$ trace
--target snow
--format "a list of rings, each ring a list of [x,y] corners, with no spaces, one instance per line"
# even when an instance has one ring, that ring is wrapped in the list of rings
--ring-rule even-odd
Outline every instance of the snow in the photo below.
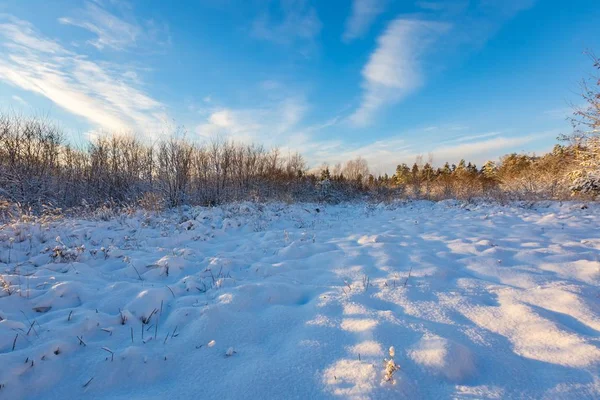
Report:
[[[159,214],[132,211],[110,220],[74,218],[29,220],[2,226],[0,237],[0,398],[20,399],[105,398],[272,398],[600,398],[600,206],[573,203],[497,204],[448,201],[435,203],[422,201],[385,204],[233,204],[212,208],[184,208]],[[386,381],[386,367],[393,377]]]
[[[434,374],[439,374],[449,381],[465,381],[472,377],[475,371],[475,364],[473,356],[468,348],[452,341],[438,336],[432,336],[427,334],[408,352],[409,356],[416,364],[420,365],[429,370]]]

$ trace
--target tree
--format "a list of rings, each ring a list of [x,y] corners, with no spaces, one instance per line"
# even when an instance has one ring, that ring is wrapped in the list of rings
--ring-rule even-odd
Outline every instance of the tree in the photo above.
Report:
[[[371,174],[369,174],[368,179],[368,184],[371,188],[372,187],[375,185],[375,177]]]
[[[411,170],[411,177],[413,180],[418,178],[419,172],[419,167],[417,163],[415,162],[412,167]]]
[[[395,175],[393,176],[394,180],[397,185],[404,185],[409,183],[410,177],[410,169],[407,164],[403,163],[402,164],[397,166]]]
[[[421,179],[427,182],[428,182],[432,181],[435,175],[435,173],[430,163],[426,163],[421,170]]]
[[[446,162],[443,167],[442,172],[444,174],[450,174],[452,173],[452,169],[449,163],[447,162]]]
[[[349,180],[353,181],[360,182],[364,179],[369,176],[369,170],[367,161],[359,156],[356,159],[347,161],[344,167],[343,171],[343,175]]]
[[[472,175],[477,175],[478,173],[477,167],[476,165],[469,162],[467,165],[466,169],[469,174]]]
[[[331,179],[331,175],[328,166],[324,166],[326,167],[321,171],[320,180],[322,181],[326,180],[330,180]]]
[[[425,184],[425,195],[428,200],[431,194],[431,185],[435,177],[435,172],[432,167],[429,161],[423,167],[421,170],[421,179]]]
[[[491,179],[495,178],[497,173],[497,168],[496,163],[490,160],[484,164],[484,165],[481,170],[482,175],[486,178]]]
[[[335,179],[339,180],[343,180],[342,167],[341,163],[336,163],[333,168],[331,172],[332,177]]]
[[[572,191],[595,195],[600,195],[600,76],[595,76],[582,82],[582,96],[587,105],[576,109],[571,120],[574,130],[572,137],[574,143],[575,155],[577,166],[569,175],[572,182]],[[600,60],[595,55],[590,54],[595,69],[600,73]]]
[[[419,169],[419,166],[417,162],[415,162],[412,167],[411,170],[410,179],[412,186],[413,194],[418,198],[421,194],[421,177]]]

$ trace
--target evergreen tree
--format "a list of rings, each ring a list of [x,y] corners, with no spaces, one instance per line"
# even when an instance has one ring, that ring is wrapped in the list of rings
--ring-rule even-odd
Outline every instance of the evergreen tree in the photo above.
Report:
[[[422,180],[429,181],[433,180],[435,173],[432,167],[429,163],[426,163],[423,167],[421,171]]]
[[[476,165],[469,162],[467,165],[466,169],[469,174],[473,175],[477,175],[478,173],[478,171]]]
[[[481,170],[482,175],[487,178],[493,178],[496,176],[497,170],[496,164],[493,161],[489,160],[484,165]]]
[[[447,161],[444,165],[442,172],[443,174],[447,174],[447,175],[451,174],[453,170],[448,162]]]
[[[394,183],[397,184],[401,185],[409,183],[410,179],[411,173],[410,169],[407,164],[403,163],[403,164],[397,166],[396,170],[396,174],[394,176]]]
[[[416,162],[415,162],[412,167],[411,170],[411,177],[413,181],[417,179],[418,179],[419,175],[419,168]]]

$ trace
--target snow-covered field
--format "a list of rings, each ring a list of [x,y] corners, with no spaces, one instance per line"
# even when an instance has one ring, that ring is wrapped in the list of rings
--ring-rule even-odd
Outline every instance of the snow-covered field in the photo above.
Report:
[[[215,208],[191,208],[159,215],[123,215],[107,221],[73,219],[13,224],[0,229],[0,399],[133,398],[222,398],[302,399],[325,398],[600,398],[600,206],[550,203],[529,207],[479,204],[413,202],[390,205],[236,204]],[[399,369],[384,379],[390,346]]]

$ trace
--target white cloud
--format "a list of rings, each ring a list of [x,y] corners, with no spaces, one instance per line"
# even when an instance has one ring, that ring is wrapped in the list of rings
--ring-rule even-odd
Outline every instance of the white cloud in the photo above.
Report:
[[[122,50],[130,46],[134,45],[142,30],[139,26],[123,21],[95,4],[87,2],[84,12],[80,19],[65,17],[60,18],[59,22],[63,24],[76,26],[87,30],[96,35],[97,38],[88,42],[100,50],[107,46],[116,50]]]
[[[12,98],[14,101],[18,103],[22,106],[29,106],[29,104],[23,99],[19,96],[15,95],[13,95]]]
[[[268,104],[263,107],[234,109],[230,108],[221,108],[212,110],[205,122],[197,126],[195,130],[199,137],[207,139],[217,136],[224,137],[239,142],[263,144],[269,146],[292,147],[303,143],[305,139],[299,131],[298,127],[307,110],[307,106],[302,98],[289,98],[275,104]]]
[[[259,86],[264,90],[267,91],[277,91],[281,89],[282,89],[283,85],[279,82],[275,80],[271,79],[261,81]]]
[[[389,0],[354,0],[352,6],[351,14],[347,20],[344,34],[343,35],[343,40],[348,42],[364,35],[375,20],[385,9]]]
[[[413,163],[418,155],[432,156],[434,164],[439,166],[445,162],[456,163],[462,158],[480,165],[490,159],[494,159],[509,151],[514,151],[520,146],[527,145],[536,141],[555,137],[558,133],[554,131],[518,136],[498,136],[499,133],[488,133],[476,135],[471,135],[464,140],[471,140],[467,143],[458,141],[449,144],[431,145],[431,141],[421,144],[406,141],[405,137],[416,137],[426,135],[426,130],[407,133],[406,135],[392,137],[364,145],[353,145],[346,143],[331,141],[325,141],[321,143],[312,143],[307,156],[314,165],[318,165],[323,162],[336,163],[355,158],[359,156],[367,160],[372,171],[379,173],[393,173],[397,165],[403,162],[409,164]]]
[[[63,17],[58,19],[61,24],[75,26],[86,30],[92,33],[96,38],[87,42],[88,43],[100,50],[107,48],[120,51],[139,46],[144,43],[148,42],[154,47],[160,47],[169,41],[166,27],[158,25],[155,21],[145,21],[143,25],[138,23],[133,17],[127,18],[117,16],[106,9],[101,1],[92,2],[88,1],[83,9],[78,10],[75,17]]]
[[[310,41],[319,34],[322,26],[315,9],[305,0],[280,0],[280,6],[282,17],[280,21],[269,12],[264,12],[253,22],[252,29],[252,33],[254,37],[276,43],[289,45],[297,41]]]
[[[444,5],[442,2],[428,1],[418,1],[417,0],[416,5],[421,8],[427,10],[437,11],[442,10],[446,7]]]
[[[504,0],[500,1],[490,0],[467,1],[463,0],[440,0],[436,1],[419,1],[415,4],[421,8],[431,17],[446,21],[452,21],[454,27],[453,34],[443,45],[455,49],[465,45],[469,49],[481,48],[501,27],[507,21],[520,12],[533,6],[537,0]]]
[[[12,17],[0,18],[0,48],[3,52],[3,56],[0,60],[0,79],[12,85],[43,96],[71,113],[82,117],[102,128],[113,130],[143,130],[154,136],[163,129],[168,119],[163,105],[136,87],[138,81],[127,77],[126,71],[117,64],[93,62],[84,56],[65,49],[57,42],[43,36],[29,23]]]
[[[573,116],[573,114],[576,110],[584,108],[585,104],[581,105],[573,105],[569,107],[564,107],[547,110],[542,113],[550,117],[550,118],[557,119],[565,120]]]
[[[489,139],[452,145],[444,145],[435,147],[430,151],[438,161],[447,161],[451,162],[461,159],[468,159],[480,163],[494,156],[499,156],[498,152],[501,150],[510,149],[527,144],[536,140],[551,137],[556,137],[556,133],[544,133],[542,134],[533,134],[515,137],[496,137]],[[485,137],[485,135],[477,135],[473,137]]]
[[[481,134],[474,135],[470,135],[453,137],[449,139],[445,140],[443,140],[439,143],[459,143],[471,141],[476,139],[480,139],[498,136],[502,133],[499,132],[490,132]]]
[[[351,121],[357,125],[365,125],[370,122],[375,112],[387,104],[398,101],[422,85],[424,79],[422,71],[421,58],[427,49],[438,36],[449,29],[449,25],[443,23],[399,18],[390,23],[386,30],[378,39],[376,48],[362,72],[363,78],[363,96],[361,104],[351,117]]]
[[[346,145],[338,146],[331,148],[328,152],[320,151],[317,155],[322,161],[331,163],[342,162],[359,157],[367,160],[370,166],[376,169],[381,169],[385,170],[385,166],[391,166],[392,164],[400,162],[404,155],[410,153],[411,147],[404,138],[395,137],[383,140],[376,141],[363,146],[354,147]]]
[[[534,5],[536,0],[510,0],[500,1],[484,0],[473,2],[462,0],[416,1],[417,6],[424,10],[418,15],[425,15],[428,19],[399,18],[391,22],[383,34],[379,37],[376,48],[363,70],[363,95],[361,104],[350,118],[355,125],[365,125],[371,122],[377,110],[386,105],[397,102],[421,86],[425,80],[425,69],[422,65],[426,55],[435,54],[440,62],[455,52],[464,52],[481,47],[496,33],[505,22],[520,12]],[[363,16],[367,21],[372,17],[366,12]],[[452,26],[452,35],[447,34]],[[363,0],[367,5],[372,2]]]
[[[17,50],[22,48],[26,48],[32,51],[38,52],[41,54],[54,54],[61,53],[65,50],[59,44],[54,41],[35,34],[32,25],[6,14],[0,14],[1,29],[0,34],[9,39],[9,41],[3,45],[12,50]]]

